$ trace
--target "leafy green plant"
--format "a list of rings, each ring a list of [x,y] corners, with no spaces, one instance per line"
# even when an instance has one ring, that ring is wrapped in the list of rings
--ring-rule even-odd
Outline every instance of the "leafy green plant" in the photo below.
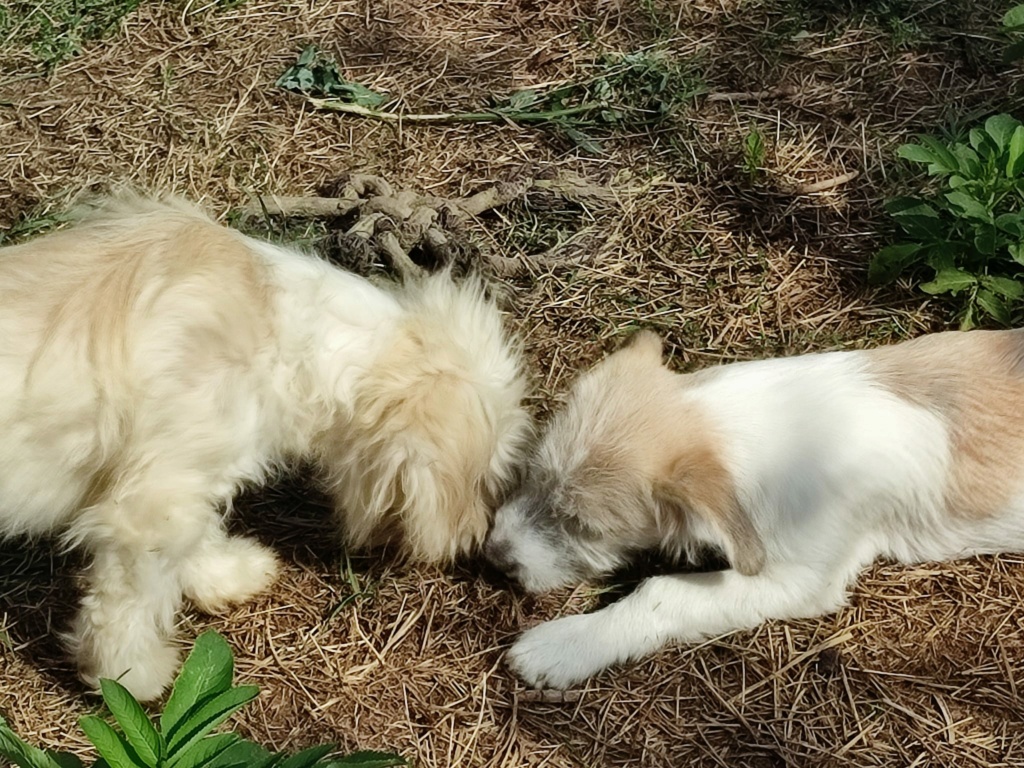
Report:
[[[93,768],[386,768],[409,765],[398,755],[366,751],[343,756],[330,757],[335,745],[316,746],[292,755],[272,752],[231,732],[212,734],[213,730],[259,694],[256,686],[232,686],[233,659],[228,645],[218,633],[209,631],[199,637],[177,678],[158,723],[154,723],[128,691],[114,680],[101,679],[101,694],[118,728],[95,714],[82,717],[79,724],[100,755]],[[0,716],[0,755],[20,768],[82,768],[82,762],[73,754],[41,750],[22,741]]]
[[[383,95],[357,83],[350,82],[341,77],[336,64],[333,60],[321,56],[316,46],[306,46],[300,55],[295,65],[288,68],[276,81],[276,85],[287,90],[310,96],[338,99],[344,102],[369,108],[373,108],[383,104],[386,99]]]
[[[411,123],[520,123],[543,124],[559,132],[587,151],[600,153],[600,146],[589,134],[594,130],[635,127],[660,121],[668,115],[682,102],[701,92],[703,87],[690,69],[672,58],[657,51],[647,50],[602,58],[594,64],[592,76],[542,89],[522,89],[494,100],[481,111],[463,112],[410,113],[380,109],[387,100],[385,96],[357,83],[348,82],[340,76],[334,63],[319,56],[314,48],[306,47],[295,64],[276,81],[278,86],[307,97],[318,108],[388,121]]]
[[[17,0],[0,7],[0,38],[8,45],[29,43],[34,54],[48,70],[79,52],[84,43],[102,37],[115,28],[122,18],[136,9],[142,0],[53,0],[45,3]]]
[[[749,132],[744,141],[743,154],[743,169],[752,183],[761,175],[766,153],[763,137],[756,127]]]
[[[1024,4],[1019,4],[1009,9],[1002,19],[1003,32],[1010,38],[1011,42],[1004,53],[1004,61],[1010,62],[1024,57]]]
[[[919,136],[919,143],[900,146],[897,154],[906,160],[926,166],[929,176],[942,180],[942,192],[931,197],[900,197],[887,201],[886,209],[907,236],[906,241],[880,249],[869,265],[869,279],[876,284],[890,282],[907,269],[925,266],[935,275],[919,287],[928,294],[951,294],[961,300],[960,323],[964,329],[976,326],[984,314],[1008,326],[1012,309],[1024,300],[1024,168],[1024,126],[1013,117],[1003,114],[994,116],[969,132],[968,142],[945,143],[926,135]]]

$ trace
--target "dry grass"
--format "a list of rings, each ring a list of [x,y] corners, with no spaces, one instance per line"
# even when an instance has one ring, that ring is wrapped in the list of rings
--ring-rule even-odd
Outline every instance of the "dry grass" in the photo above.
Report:
[[[825,15],[812,0],[700,0],[668,5],[597,0],[496,0],[488,3],[345,0],[317,3],[250,0],[236,5],[148,4],[126,17],[116,33],[38,79],[36,59],[15,40],[0,50],[0,227],[57,209],[81,189],[123,181],[184,192],[223,213],[246,202],[249,193],[312,194],[354,170],[381,174],[395,184],[450,197],[464,195],[497,180],[562,169],[608,184],[620,198],[615,210],[510,208],[487,217],[477,234],[505,256],[563,247],[580,263],[515,280],[508,302],[533,364],[537,413],[546,413],[574,375],[636,325],[661,330],[680,369],[772,354],[881,343],[941,326],[944,309],[900,288],[880,295],[863,289],[865,261],[881,238],[880,199],[897,188],[905,172],[892,162],[893,148],[915,131],[945,128],[1024,101],[1021,71],[996,64],[993,22],[1004,4],[990,0],[844,2]],[[861,580],[848,609],[822,620],[778,623],[692,648],[666,650],[648,661],[599,676],[576,701],[551,705],[525,698],[501,663],[502,651],[525,624],[594,605],[605,597],[589,587],[536,599],[511,593],[468,566],[454,574],[410,570],[382,556],[353,559],[347,572],[315,497],[293,485],[246,501],[239,525],[275,543],[289,564],[275,592],[226,617],[189,616],[186,637],[207,626],[222,630],[237,652],[240,675],[264,691],[240,722],[246,734],[282,749],[333,739],[348,748],[395,748],[426,766],[1023,766],[1024,731],[1018,681],[1024,667],[1024,584],[1019,557],[990,558],[915,568],[875,567]],[[792,86],[793,95],[739,100],[698,98],[660,128],[608,140],[604,156],[586,157],[544,131],[507,126],[399,127],[315,112],[272,84],[308,41],[336,55],[346,75],[398,98],[400,109],[476,108],[492,94],[578,75],[599,54],[655,47],[699,67],[710,92],[750,92]],[[55,639],[71,612],[78,561],[55,557],[47,547],[6,543],[0,552],[0,707],[19,732],[39,744],[85,749],[74,720],[89,708]],[[754,182],[743,169],[743,141],[754,127],[765,137],[765,154]],[[796,195],[793,188],[855,171],[860,175],[826,192]],[[352,600],[352,577],[366,595]],[[885,8],[904,8],[900,24]]]

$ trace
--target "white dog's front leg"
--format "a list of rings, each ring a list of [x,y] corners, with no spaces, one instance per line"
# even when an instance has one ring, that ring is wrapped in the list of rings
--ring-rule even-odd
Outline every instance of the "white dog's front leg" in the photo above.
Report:
[[[243,604],[269,587],[277,577],[280,565],[274,553],[253,539],[227,535],[218,525],[212,525],[181,567],[180,574],[184,592],[202,611],[213,614],[220,613],[235,604]]]
[[[732,570],[649,578],[632,594],[601,611],[558,619],[526,631],[509,652],[508,661],[513,670],[531,686],[563,688],[576,684],[612,665],[651,653],[670,642],[696,642],[734,630],[754,627],[769,618],[789,618],[818,615],[842,606],[846,589],[841,580],[827,578],[807,567],[774,567],[756,576],[744,576]]]

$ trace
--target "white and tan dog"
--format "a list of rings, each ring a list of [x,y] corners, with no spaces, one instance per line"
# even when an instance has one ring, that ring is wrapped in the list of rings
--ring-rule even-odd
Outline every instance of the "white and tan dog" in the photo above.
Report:
[[[69,638],[84,678],[93,684],[98,677],[118,678],[141,700],[156,698],[171,680],[179,657],[172,637],[183,594],[209,612],[246,599],[270,585],[278,567],[273,553],[251,539],[226,536],[222,514],[241,485],[263,481],[277,468],[302,461],[314,463],[334,498],[347,542],[357,546],[398,534],[412,558],[444,562],[483,543],[496,497],[511,480],[529,427],[519,355],[503,332],[501,314],[473,280],[456,286],[445,274],[387,290],[308,255],[247,237],[217,224],[183,201],[125,198],[105,204],[69,229],[0,250],[0,535],[63,533],[65,543],[89,551],[88,589]]]
[[[660,340],[645,332],[581,377],[532,458],[521,493],[500,509],[485,549],[488,558],[534,592],[606,573],[623,563],[632,552],[659,548],[676,557],[709,545],[722,551],[732,566],[725,571],[652,577],[625,599],[594,613],[558,619],[529,630],[510,649],[510,665],[531,685],[561,687],[572,685],[615,663],[649,654],[670,641],[696,642],[767,620],[817,616],[841,607],[857,574],[879,556],[908,563],[1024,549],[1024,331],[944,333],[870,351],[838,352],[732,364],[688,375],[675,375],[662,365]]]

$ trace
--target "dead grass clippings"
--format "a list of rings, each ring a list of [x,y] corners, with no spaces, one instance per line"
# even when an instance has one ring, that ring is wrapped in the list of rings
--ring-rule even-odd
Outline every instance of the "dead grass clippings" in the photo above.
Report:
[[[663,333],[673,366],[682,370],[755,357],[878,344],[941,328],[947,309],[901,287],[873,293],[863,287],[866,261],[887,235],[880,202],[906,178],[893,150],[917,131],[955,130],[970,118],[1019,106],[1024,95],[1021,70],[998,63],[994,20],[1005,10],[996,2],[902,0],[823,4],[800,0],[649,2],[497,0],[488,3],[343,0],[327,3],[248,0],[238,3],[141,4],[110,34],[43,74],[29,47],[0,43],[0,228],[40,221],[83,191],[120,183],[182,192],[221,213],[240,209],[256,195],[313,196],[354,173],[374,174],[427,197],[465,198],[502,180],[571,174],[612,190],[615,205],[597,208],[560,201],[510,204],[481,215],[471,231],[489,250],[530,266],[505,282],[510,319],[524,340],[533,373],[535,412],[548,414],[575,375],[639,326]],[[236,650],[238,675],[263,691],[237,721],[244,735],[283,750],[333,740],[346,749],[397,749],[421,766],[751,766],[1024,766],[1022,569],[1019,557],[1003,556],[913,567],[876,566],[861,579],[846,610],[817,620],[776,622],[607,672],[562,699],[526,692],[501,663],[504,648],[528,624],[596,606],[603,596],[589,587],[540,597],[520,595],[468,565],[452,574],[407,568],[383,553],[344,559],[320,499],[299,482],[242,500],[237,525],[274,544],[288,565],[274,592],[224,617],[187,616],[184,637],[216,627]],[[331,55],[345,77],[387,95],[392,112],[472,111],[495,95],[579,78],[600,55],[655,49],[699,72],[706,93],[683,102],[669,120],[601,138],[601,154],[587,154],[551,132],[514,124],[427,126],[389,124],[318,112],[272,85],[308,43]],[[56,639],[73,611],[80,559],[58,557],[46,543],[0,545],[0,707],[21,735],[42,746],[87,752],[76,718],[92,709]],[[756,174],[744,167],[744,141],[755,129],[764,140]]]

